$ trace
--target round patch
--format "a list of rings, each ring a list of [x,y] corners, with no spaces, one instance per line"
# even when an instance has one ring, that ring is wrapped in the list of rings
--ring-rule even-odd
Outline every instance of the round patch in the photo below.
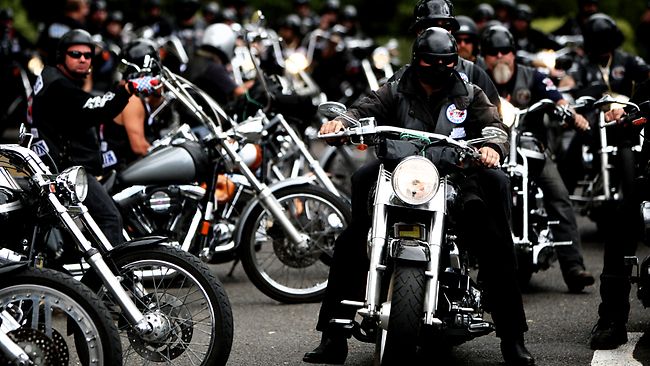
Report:
[[[527,89],[519,89],[515,91],[514,97],[517,104],[520,105],[524,106],[529,104],[531,99],[531,91]]]
[[[462,72],[459,72],[459,74],[462,80],[466,82],[469,82],[469,79],[466,73]]]
[[[617,80],[621,80],[624,78],[625,74],[625,67],[623,66],[616,66],[611,70],[611,74],[612,78]]]
[[[449,121],[455,124],[460,124],[466,120],[467,116],[467,111],[465,110],[457,109],[455,105],[456,104],[450,104],[446,111],[446,115]]]

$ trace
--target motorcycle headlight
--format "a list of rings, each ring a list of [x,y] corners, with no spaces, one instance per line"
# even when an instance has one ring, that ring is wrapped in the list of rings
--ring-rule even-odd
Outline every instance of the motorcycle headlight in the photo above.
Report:
[[[305,70],[309,65],[307,58],[303,54],[299,52],[295,52],[290,55],[285,61],[286,68],[287,72],[295,75]]]
[[[74,201],[83,202],[87,196],[88,186],[87,175],[84,168],[80,166],[75,166],[66,169],[56,177],[56,181],[58,186],[66,190]]]
[[[509,102],[505,98],[500,98],[501,103],[500,110],[503,122],[507,126],[511,128],[515,121],[516,112],[516,108]]]
[[[439,186],[439,174],[437,169],[432,162],[423,157],[413,156],[402,161],[395,169],[392,176],[392,186],[395,193],[399,199],[408,204],[413,205],[418,205],[426,203],[432,199],[436,192]]]
[[[387,48],[383,47],[377,47],[372,53],[372,59],[374,67],[378,69],[383,69],[389,62],[390,64],[390,54]]]

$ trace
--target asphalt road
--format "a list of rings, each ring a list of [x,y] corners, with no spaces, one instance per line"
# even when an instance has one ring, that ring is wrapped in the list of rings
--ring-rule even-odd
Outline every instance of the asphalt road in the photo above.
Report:
[[[526,335],[527,346],[536,358],[537,365],[559,366],[564,365],[650,365],[650,336],[644,336],[644,332],[650,328],[650,309],[645,310],[636,298],[636,286],[631,294],[632,308],[628,330],[631,340],[627,346],[613,352],[593,351],[587,345],[590,332],[597,319],[597,306],[599,302],[598,279],[595,286],[587,288],[582,294],[569,294],[561,278],[559,266],[534,274],[529,287],[523,295],[530,330]],[[249,281],[239,265],[231,278],[227,276],[231,263],[212,266],[224,284],[233,308],[235,323],[235,337],[228,365],[305,365],[301,360],[304,353],[318,345],[320,334],[314,330],[320,304],[285,305],[274,301],[262,294]],[[444,365],[503,365],[498,340],[493,333],[454,348],[451,359],[445,361]],[[587,267],[593,274],[600,274],[602,267],[602,246],[592,224],[584,219],[579,219],[583,240],[583,250]],[[353,339],[349,343],[350,349],[346,365],[372,365],[373,344],[362,343]],[[640,246],[637,255],[650,255],[650,248]]]

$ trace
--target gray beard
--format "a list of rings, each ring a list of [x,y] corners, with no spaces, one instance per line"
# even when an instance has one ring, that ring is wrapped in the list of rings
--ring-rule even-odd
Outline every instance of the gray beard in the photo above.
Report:
[[[513,74],[510,68],[507,64],[501,63],[497,63],[493,69],[492,73],[494,80],[496,84],[506,84],[511,78]]]

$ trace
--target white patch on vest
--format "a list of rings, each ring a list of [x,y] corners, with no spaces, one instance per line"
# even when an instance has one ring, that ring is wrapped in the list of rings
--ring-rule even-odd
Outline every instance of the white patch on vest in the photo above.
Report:
[[[31,145],[31,149],[40,157],[45,156],[48,152],[49,154],[49,148],[43,139],[35,142]]]
[[[455,127],[457,128],[453,128],[451,133],[450,137],[454,139],[461,139],[466,137],[466,133],[464,127]]]
[[[83,108],[91,109],[100,108],[104,107],[106,103],[107,102],[111,100],[115,97],[115,93],[109,92],[102,96],[98,96],[94,97],[88,99],[84,105]]]
[[[43,86],[43,82],[42,75],[39,75],[36,80],[33,87],[33,93],[36,94],[37,94],[42,90]]]
[[[625,71],[626,71],[624,66],[617,66],[612,69],[611,74],[612,78],[616,79],[617,80],[621,80],[623,79],[625,75]]]
[[[111,150],[107,151],[102,154],[103,161],[102,166],[104,168],[117,164],[117,159],[115,153]]]
[[[446,111],[446,116],[450,122],[451,122],[455,124],[459,124],[465,121],[467,117],[467,111],[465,110],[457,109],[454,103],[450,104]]]
[[[38,139],[39,137],[39,133],[37,128],[32,128],[31,127],[30,132],[33,136],[33,138]]]
[[[543,79],[543,82],[546,86],[546,91],[555,90],[557,90],[557,88],[551,79],[547,77]]]
[[[462,80],[466,82],[469,82],[469,79],[466,73],[462,72],[458,72]]]

